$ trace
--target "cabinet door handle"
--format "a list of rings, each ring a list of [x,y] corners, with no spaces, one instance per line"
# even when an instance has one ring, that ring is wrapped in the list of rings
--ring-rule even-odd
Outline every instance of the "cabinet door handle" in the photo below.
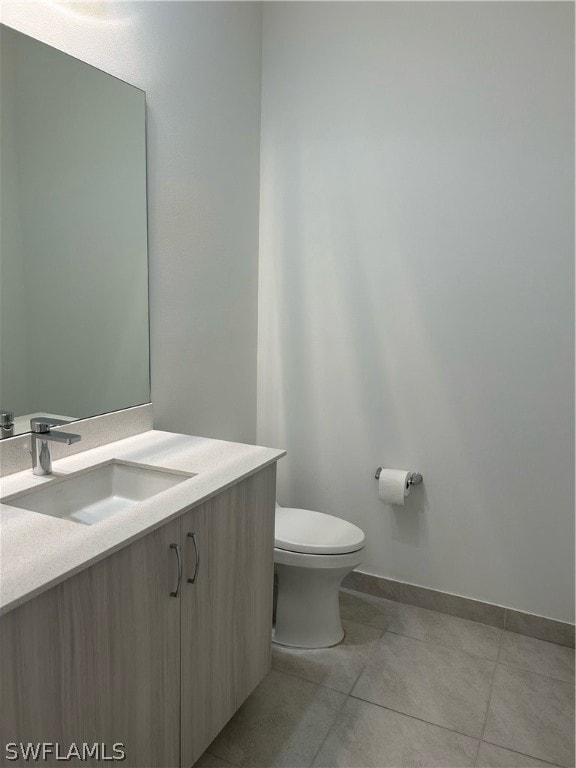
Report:
[[[195,553],[195,567],[193,576],[187,580],[189,584],[190,583],[194,584],[196,580],[198,573],[200,563],[199,550],[196,533],[190,532],[186,535],[192,539],[194,545]]]
[[[170,544],[170,549],[174,549],[176,553],[178,577],[177,586],[175,591],[170,592],[170,596],[177,598],[178,597],[181,584],[182,576],[182,567],[181,548],[180,544],[176,544],[172,543],[174,544]]]

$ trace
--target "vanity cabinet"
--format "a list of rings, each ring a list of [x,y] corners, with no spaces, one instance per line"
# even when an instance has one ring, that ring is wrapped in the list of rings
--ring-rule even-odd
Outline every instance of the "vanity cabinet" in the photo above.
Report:
[[[124,744],[126,757],[122,764],[134,768],[190,768],[270,667],[275,487],[274,463],[3,616],[0,620],[0,760],[7,765],[5,743],[59,743],[61,755],[73,744],[105,744],[109,760],[114,744]],[[66,765],[103,765],[102,760],[71,760]],[[180,549],[182,569],[178,595],[173,596],[179,581],[176,544]],[[52,755],[42,765],[63,765]]]
[[[182,535],[185,565],[182,589],[181,640],[182,685],[181,692],[181,750],[182,767],[190,768],[269,669],[271,660],[271,639],[275,494],[275,467],[270,467],[185,514],[182,519]],[[200,556],[197,569],[196,552]]]
[[[126,744],[127,766],[178,766],[180,602],[168,596],[175,583],[175,569],[170,544],[180,541],[180,519],[171,522],[3,616],[0,622],[0,764],[7,765],[5,743],[58,743],[66,753],[72,743],[105,743],[110,756],[114,742]],[[61,761],[47,759],[46,765],[63,765]]]

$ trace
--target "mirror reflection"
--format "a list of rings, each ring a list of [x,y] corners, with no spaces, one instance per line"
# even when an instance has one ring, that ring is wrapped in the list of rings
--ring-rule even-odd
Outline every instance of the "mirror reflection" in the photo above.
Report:
[[[144,92],[48,46],[1,25],[0,56],[0,208],[0,431],[4,437],[30,431],[30,418],[41,413],[70,421],[149,402],[148,272],[147,267],[145,104]]]

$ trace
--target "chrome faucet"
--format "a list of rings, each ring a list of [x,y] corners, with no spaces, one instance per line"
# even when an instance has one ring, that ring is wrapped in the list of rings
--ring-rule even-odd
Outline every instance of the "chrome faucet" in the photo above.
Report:
[[[0,409],[0,439],[13,436],[14,432],[14,412]]]
[[[69,445],[81,440],[81,435],[62,432],[50,432],[51,426],[59,426],[68,423],[67,421],[46,417],[35,417],[30,420],[31,434],[31,438],[32,470],[35,475],[48,475],[52,474],[52,465],[51,442],[61,442]]]

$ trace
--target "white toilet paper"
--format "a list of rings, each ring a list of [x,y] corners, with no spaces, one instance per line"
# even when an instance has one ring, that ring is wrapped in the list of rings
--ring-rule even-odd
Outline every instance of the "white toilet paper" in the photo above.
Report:
[[[410,472],[408,471],[382,468],[379,480],[379,498],[384,503],[403,506],[405,499],[409,492],[410,486],[408,482]]]

